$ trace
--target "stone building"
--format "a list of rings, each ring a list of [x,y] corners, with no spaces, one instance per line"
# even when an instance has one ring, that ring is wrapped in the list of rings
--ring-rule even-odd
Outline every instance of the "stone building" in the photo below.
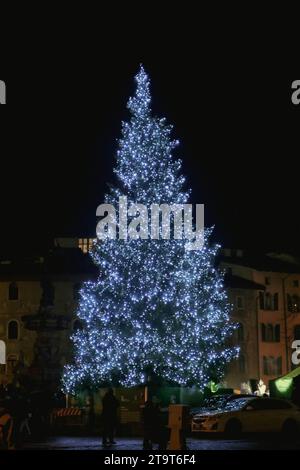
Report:
[[[95,276],[97,270],[90,260],[89,256],[76,246],[56,243],[55,247],[41,257],[31,255],[22,259],[1,259],[0,264],[0,341],[4,344],[6,357],[6,364],[0,364],[0,382],[10,382],[20,380],[26,380],[32,382],[57,384],[60,379],[61,369],[71,356],[70,336],[73,330],[81,326],[75,314],[77,306],[80,286],[82,282]]]
[[[235,343],[239,345],[241,350],[239,359],[231,364],[228,370],[227,379],[228,385],[237,388],[241,388],[241,384],[249,381],[262,379],[267,386],[270,380],[288,372],[295,366],[292,362],[292,342],[300,338],[300,261],[289,255],[273,253],[261,255],[245,251],[228,249],[223,251],[220,264],[226,271],[226,281],[230,300],[233,306],[232,319],[240,324],[235,336]]]
[[[97,270],[87,253],[92,243],[92,238],[57,238],[52,249],[42,256],[31,256],[16,260],[0,258],[0,353],[5,348],[6,364],[2,364],[0,355],[0,383],[22,380],[51,383],[55,386],[59,381],[63,365],[70,360],[72,353],[70,338],[72,331],[80,326],[76,313],[79,289],[82,282],[97,277]],[[300,264],[292,257],[276,254],[260,255],[238,250],[224,249],[219,260],[220,267],[226,271],[225,283],[232,306],[232,320],[239,325],[231,341],[240,346],[240,357],[229,365],[225,380],[227,386],[235,389],[246,390],[249,384],[254,384],[261,378],[267,386],[269,380],[291,371],[292,343],[294,339],[300,339]]]

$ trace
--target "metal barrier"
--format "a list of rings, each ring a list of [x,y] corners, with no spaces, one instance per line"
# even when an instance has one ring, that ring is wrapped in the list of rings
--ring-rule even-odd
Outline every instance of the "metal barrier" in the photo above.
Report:
[[[86,425],[87,416],[84,410],[80,408],[74,407],[69,408],[64,408],[54,409],[51,415],[51,424],[55,426],[82,426]]]

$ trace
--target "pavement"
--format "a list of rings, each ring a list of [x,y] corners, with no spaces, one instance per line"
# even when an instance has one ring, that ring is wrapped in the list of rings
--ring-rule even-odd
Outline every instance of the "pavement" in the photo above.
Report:
[[[203,438],[191,438],[187,440],[187,445],[189,450],[270,450],[287,449],[300,450],[300,438],[289,440],[283,440],[280,435],[275,435],[263,436],[256,435],[240,439],[231,440],[213,437],[208,439],[207,437]],[[55,437],[50,437],[41,442],[35,442],[27,443],[23,446],[24,450],[81,450],[88,451],[103,450],[100,437],[80,437],[59,436]],[[116,438],[116,444],[109,448],[109,450],[142,450],[142,438]]]

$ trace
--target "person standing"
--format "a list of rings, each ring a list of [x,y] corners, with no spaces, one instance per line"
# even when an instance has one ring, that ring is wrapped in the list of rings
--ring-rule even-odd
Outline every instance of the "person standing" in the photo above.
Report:
[[[155,440],[155,435],[157,420],[157,410],[151,398],[146,401],[143,411],[143,426],[144,430],[143,449],[146,450],[152,450],[153,443]]]
[[[13,425],[13,421],[12,417],[4,406],[0,403],[0,451],[1,449],[5,450],[14,449],[14,446],[12,441]]]
[[[117,424],[117,411],[119,406],[119,402],[114,395],[113,389],[109,388],[103,398],[102,403],[103,411],[102,409],[103,427],[103,446],[109,446],[116,443],[114,441],[114,436]]]

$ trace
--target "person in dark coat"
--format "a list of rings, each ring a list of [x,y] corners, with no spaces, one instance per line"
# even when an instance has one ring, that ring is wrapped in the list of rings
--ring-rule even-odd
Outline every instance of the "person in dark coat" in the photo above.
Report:
[[[155,437],[157,424],[157,410],[152,400],[153,399],[148,399],[145,404],[143,411],[143,426],[144,430],[143,449],[148,450],[152,450],[152,446],[155,441]]]
[[[115,430],[117,425],[117,413],[119,405],[119,402],[114,395],[112,388],[109,388],[103,398],[102,403],[103,408],[102,412],[103,424],[103,446],[109,446],[115,444],[114,439]]]
[[[163,412],[159,405],[157,405],[156,408],[157,430],[156,432],[157,436],[158,450],[166,450],[169,439],[169,433],[170,435],[169,429],[167,426],[168,414]]]

